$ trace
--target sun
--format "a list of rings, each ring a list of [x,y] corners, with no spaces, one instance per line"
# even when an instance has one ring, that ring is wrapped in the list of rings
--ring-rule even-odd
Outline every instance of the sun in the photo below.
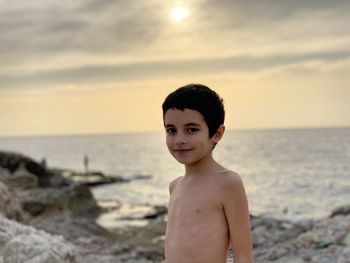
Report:
[[[185,20],[188,16],[188,9],[184,6],[176,6],[172,8],[171,13],[171,19],[175,22],[181,22]]]

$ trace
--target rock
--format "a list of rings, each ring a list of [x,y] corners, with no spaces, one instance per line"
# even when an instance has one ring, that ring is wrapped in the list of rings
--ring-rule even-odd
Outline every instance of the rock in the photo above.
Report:
[[[148,262],[163,262],[164,258],[164,236],[166,225],[164,218],[158,218],[158,219],[149,221],[149,223],[142,227],[138,227],[130,226],[126,228],[116,228],[111,230],[113,234],[116,238],[114,245],[112,247],[114,253],[118,255],[118,257],[122,258],[122,255],[126,255],[126,259],[131,260],[125,262],[144,262],[135,259],[144,259]],[[124,262],[123,260],[118,262]]]
[[[338,257],[337,261],[335,262],[338,263],[350,263],[350,246],[342,248],[341,248],[339,252],[337,253]]]
[[[350,213],[350,204],[348,205],[339,207],[333,210],[330,216],[331,218],[336,216],[337,215],[349,215]]]
[[[134,180],[143,180],[150,179],[153,177],[150,175],[133,175],[129,176],[124,176],[120,178],[125,182],[128,182]]]
[[[124,233],[113,234],[95,223],[100,210],[88,186],[80,184],[62,175],[64,170],[50,169],[20,154],[0,152],[0,212],[6,216],[24,221],[32,227],[22,225],[17,222],[7,219],[0,215],[0,263],[56,263],[60,262],[83,263],[115,263],[124,262],[141,263],[160,262],[164,260],[163,249],[163,235],[165,231],[165,223],[162,216],[166,213],[166,207],[156,207],[148,216],[155,220],[149,220],[150,224],[144,229],[139,227],[123,229]],[[101,183],[101,178],[105,181],[112,182],[102,174],[96,173],[97,182],[93,182],[90,176],[88,184]],[[22,220],[22,213],[26,216],[26,220]],[[120,178],[114,178],[118,181],[126,181]],[[72,244],[65,240],[69,240],[75,244]],[[76,175],[78,180],[80,175]]]
[[[123,179],[117,176],[109,176],[100,171],[91,171],[87,174],[82,172],[79,172],[68,169],[63,169],[55,168],[50,170],[54,172],[62,175],[66,178],[74,182],[92,187],[101,185],[105,184],[109,184],[119,182],[123,182]]]
[[[22,203],[23,209],[29,213],[33,216],[37,216],[42,214],[63,213],[67,213],[67,215],[72,216],[94,209],[98,209],[97,203],[88,187],[83,185],[73,184],[68,186],[59,188],[41,188],[25,190],[16,193],[16,195],[21,203]]]
[[[309,226],[306,224],[302,224],[292,223],[288,221],[262,217],[253,217],[251,220],[252,231],[253,235],[253,247],[258,247],[259,249],[273,245],[273,244],[296,238],[299,235],[307,230]]]
[[[47,169],[42,165],[28,157],[18,153],[0,151],[0,167],[8,171],[7,175],[14,175],[18,169],[22,175],[26,173],[32,175],[36,175],[39,187],[59,187],[67,184],[66,180],[62,176],[58,176],[54,173]]]
[[[13,174],[9,174],[6,176],[1,176],[0,180],[1,180],[11,188],[20,188],[22,189],[37,188],[39,185],[37,176],[29,172],[25,169],[25,168],[21,167],[20,168],[16,170]]]
[[[143,218],[146,219],[155,219],[162,216],[166,215],[168,210],[167,209],[165,206],[154,206],[153,209],[154,207],[154,212],[146,214]]]
[[[36,234],[31,234],[27,235],[19,235],[7,243],[5,247],[4,258],[5,263],[16,262],[33,262],[37,263],[44,262],[57,263],[68,262],[66,263],[76,262],[74,254],[72,247],[66,245],[63,240],[53,238],[49,238],[45,236]]]
[[[0,164],[0,181],[2,177],[7,177],[11,175],[11,174],[8,169],[3,168]]]
[[[343,242],[344,245],[350,248],[350,233],[348,233],[344,239]]]
[[[79,254],[75,247],[67,241],[61,236],[54,236],[42,231],[37,230],[32,227],[22,225],[17,222],[7,219],[0,215],[0,247],[3,247],[3,263],[19,263],[23,262],[30,263],[76,263]]]
[[[116,256],[112,255],[89,255],[85,256],[83,261],[81,262],[84,263],[115,263],[124,262],[117,259]]]
[[[19,202],[12,194],[12,193],[6,185],[0,181],[0,214],[2,213],[7,217],[11,219],[19,220],[23,220],[26,217]]]
[[[350,228],[350,215],[338,215],[331,218],[327,218],[311,221],[299,222],[291,227],[290,226],[286,229],[282,230],[278,220],[274,223],[269,222],[266,226],[266,220],[260,218],[258,222],[252,222],[254,226],[253,233],[253,240],[265,238],[265,242],[255,243],[254,252],[254,257],[256,262],[274,262],[278,263],[291,262],[340,263],[349,262],[350,254],[348,243]],[[269,232],[269,241],[266,237],[266,232]],[[292,230],[291,235],[285,233]],[[300,232],[301,228],[305,230]]]
[[[12,196],[17,199],[21,207],[32,216],[45,215],[56,213],[62,213],[71,216],[93,209],[98,209],[97,204],[89,188],[86,186],[78,184],[66,178],[58,171],[48,169],[44,166],[23,155],[17,153],[5,152],[0,152],[0,178],[13,192]]]
[[[0,152],[0,167],[7,170],[10,175],[15,174],[17,170],[20,170],[22,174],[27,173],[33,175],[37,177],[39,187],[60,187],[69,184],[69,180],[65,178],[59,173],[55,173],[55,171],[48,169],[44,166],[33,160],[28,157],[18,153],[6,152]]]

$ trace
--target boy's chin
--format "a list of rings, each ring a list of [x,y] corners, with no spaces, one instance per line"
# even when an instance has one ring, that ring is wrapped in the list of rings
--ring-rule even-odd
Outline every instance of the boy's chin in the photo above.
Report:
[[[186,164],[188,161],[182,158],[178,158],[177,156],[173,155],[174,159],[178,162],[182,164]]]
[[[183,160],[179,160],[177,159],[178,162],[184,165],[188,165],[192,163],[192,162],[185,161]]]
[[[174,157],[176,160],[177,161],[182,164],[185,165],[189,165],[195,163],[195,161],[193,160],[191,160],[179,158]]]

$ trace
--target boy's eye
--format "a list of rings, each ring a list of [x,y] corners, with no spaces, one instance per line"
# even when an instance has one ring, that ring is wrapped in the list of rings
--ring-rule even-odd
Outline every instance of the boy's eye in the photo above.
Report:
[[[171,134],[172,134],[176,133],[176,129],[174,128],[166,128],[166,133]]]
[[[186,130],[190,133],[194,133],[198,131],[200,129],[196,128],[189,128]]]

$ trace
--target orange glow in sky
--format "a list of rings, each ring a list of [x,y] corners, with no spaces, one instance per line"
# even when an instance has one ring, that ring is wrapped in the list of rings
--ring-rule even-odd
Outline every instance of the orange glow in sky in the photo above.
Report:
[[[193,1],[187,6],[159,0],[141,1],[96,1],[79,0],[72,2],[59,2],[43,1],[39,4],[16,1],[10,5],[0,1],[0,136],[25,135],[162,131],[161,104],[168,93],[181,86],[190,83],[201,83],[210,86],[224,98],[227,115],[226,120],[226,129],[243,129],[350,126],[350,108],[348,104],[350,96],[350,26],[350,2],[337,0],[320,2],[282,1],[266,0],[263,5],[258,1]]]

